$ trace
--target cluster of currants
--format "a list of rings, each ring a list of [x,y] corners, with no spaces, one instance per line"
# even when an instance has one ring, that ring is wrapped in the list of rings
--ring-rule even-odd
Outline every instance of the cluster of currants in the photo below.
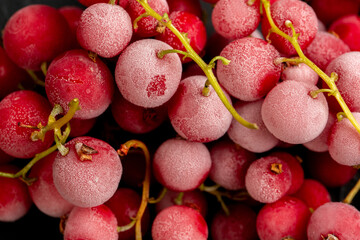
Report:
[[[33,231],[37,239],[72,239],[113,240],[119,239],[188,240],[354,240],[360,237],[360,214],[357,193],[360,189],[360,179],[355,185],[349,182],[358,179],[357,170],[360,165],[360,33],[359,0],[171,0],[79,0],[72,4],[56,8],[42,4],[31,4],[14,12],[4,25],[0,50],[0,239],[19,239],[37,225],[42,229],[48,221],[56,228],[56,236],[39,237],[39,231]],[[345,184],[351,184],[351,190],[341,195]],[[43,216],[44,224],[36,221],[35,214]],[[16,231],[19,226],[27,230]]]

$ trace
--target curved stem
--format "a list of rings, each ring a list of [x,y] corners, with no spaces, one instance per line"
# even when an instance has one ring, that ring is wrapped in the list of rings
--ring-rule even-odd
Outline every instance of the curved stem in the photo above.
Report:
[[[33,165],[35,165],[38,161],[47,156],[53,152],[57,150],[57,145],[55,145],[40,153],[36,154],[34,158],[18,172],[14,174],[8,173],[0,172],[0,177],[16,178],[21,177],[25,180],[29,178],[26,177],[26,175]],[[69,132],[66,132],[60,141],[62,144],[66,142]]]
[[[50,119],[52,119],[53,118],[49,117],[49,122],[51,122],[44,127],[42,127],[39,131],[35,131],[33,132],[31,137],[33,141],[39,140],[43,140],[45,136],[46,132],[47,132],[56,128],[60,128],[59,129],[70,121],[73,117],[76,111],[80,109],[79,104],[79,100],[76,98],[69,103],[69,109],[67,113],[61,118],[60,119],[55,121],[51,121]]]
[[[359,192],[360,188],[360,179],[359,179],[356,184],[351,190],[343,201],[345,203],[351,204],[352,201],[358,192]]]
[[[161,16],[150,7],[146,0],[137,0],[142,6],[145,10],[148,15],[152,16],[174,33],[179,40],[181,41],[187,52],[189,57],[195,61],[204,72],[215,91],[225,106],[235,119],[241,124],[246,127],[253,129],[258,129],[258,127],[255,123],[251,123],[247,121],[239,115],[227,98],[224,93],[219,84],[213,72],[211,67],[203,61],[203,60],[193,49],[190,45],[189,42],[184,34],[180,33],[168,19],[168,18]]]
[[[39,79],[35,73],[33,72],[35,71],[30,70],[26,70],[27,74],[28,73],[35,83],[35,84],[39,85],[43,87],[45,87],[45,82]]]
[[[167,188],[165,187],[164,186],[161,192],[158,197],[159,198],[153,199],[155,198],[150,198],[148,201],[149,204],[155,204],[159,202],[163,199],[167,192]]]
[[[150,154],[145,144],[140,141],[136,140],[130,140],[125,143],[121,145],[121,147],[118,151],[119,155],[122,156],[127,155],[128,152],[130,148],[138,148],[142,149],[145,157],[146,165],[145,178],[144,176],[143,187],[141,204],[140,206],[135,219],[136,219],[135,230],[135,236],[136,240],[141,240],[142,238],[141,225],[141,219],[146,209],[148,202],[149,198],[150,178],[151,171]]]
[[[119,232],[123,232],[128,230],[132,228],[136,223],[136,219],[132,219],[132,221],[128,224],[124,226],[118,226],[117,229],[118,234]]]
[[[346,116],[358,132],[360,135],[360,126],[349,109],[342,97],[335,83],[337,78],[335,78],[336,74],[332,74],[330,77],[309,59],[305,56],[297,40],[298,36],[296,33],[294,28],[290,21],[286,22],[286,26],[290,27],[292,30],[293,36],[289,36],[278,28],[274,22],[271,15],[270,8],[270,0],[261,0],[265,10],[266,16],[271,26],[270,33],[274,33],[280,35],[291,43],[295,49],[298,55],[302,62],[306,64],[316,72],[319,76],[319,77],[323,79],[328,86],[333,92],[333,96],[335,97]]]
[[[183,203],[184,192],[180,192],[176,198],[174,199],[174,203],[177,205],[182,205]]]

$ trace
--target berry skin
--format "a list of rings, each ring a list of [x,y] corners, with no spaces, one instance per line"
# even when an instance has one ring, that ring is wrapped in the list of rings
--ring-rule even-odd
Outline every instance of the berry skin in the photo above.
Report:
[[[232,40],[242,38],[248,36],[256,29],[260,22],[259,1],[255,1],[252,5],[249,5],[247,0],[219,0],[215,5],[212,14],[211,18],[215,31],[224,37]]]
[[[309,94],[311,91],[318,90],[316,86],[302,82],[289,80],[280,83],[269,92],[265,98],[261,111],[262,118],[268,130],[277,138],[285,142],[295,144],[301,144],[312,140],[321,134],[327,123],[329,111],[325,97],[321,92],[315,99]]]
[[[77,37],[78,41],[83,48],[94,52],[100,56],[107,58],[111,58],[117,56],[130,42],[132,35],[132,25],[130,17],[124,9],[118,5],[114,5],[105,3],[97,3],[99,4],[94,4],[84,10],[80,18],[77,30]]]
[[[326,237],[331,234],[341,240],[354,239],[358,239],[360,230],[360,213],[355,207],[345,203],[339,202],[330,202],[324,204],[316,209],[311,216],[308,225],[307,230],[307,234],[308,240],[317,240],[321,239],[321,235]]]
[[[83,136],[75,138],[65,144],[69,149],[69,153],[65,156],[58,154],[55,159],[53,166],[53,177],[54,183],[61,196],[66,200],[78,207],[90,207],[97,206],[104,203],[113,196],[117,188],[121,178],[122,172],[122,165],[118,154],[110,145],[103,141],[92,137]],[[88,146],[96,151],[95,153],[87,155]],[[82,149],[84,145],[85,150]]]
[[[252,101],[257,100],[263,97],[273,88],[280,78],[281,69],[281,65],[275,65],[274,60],[280,56],[276,49],[265,41],[257,38],[247,37],[235,40],[227,45],[221,52],[220,55],[231,61],[228,65],[219,64],[216,72],[220,83],[231,96],[244,101]],[[255,68],[252,66],[260,66]]]
[[[159,146],[155,153],[153,161],[153,171],[156,179],[164,186],[170,190],[180,192],[193,190],[200,186],[209,174],[211,163],[211,159],[210,154],[205,145],[201,143],[178,139],[168,139]]]
[[[283,239],[286,237],[290,237],[297,240],[306,240],[306,229],[308,221],[311,215],[310,211],[307,205],[302,201],[294,197],[286,196],[281,199],[273,203],[267,204],[262,208],[258,214],[256,223],[257,229],[258,234],[261,240],[276,240]]]
[[[173,11],[169,16],[169,18],[172,23],[179,31],[187,34],[186,36],[189,40],[190,45],[196,53],[201,55],[205,47],[207,38],[205,26],[203,22],[197,16],[187,12],[181,11]],[[175,49],[186,51],[185,47],[183,45],[177,37],[167,27],[164,32],[156,36],[157,39],[162,41],[168,44]],[[192,58],[187,58],[183,59],[183,55],[179,54],[180,57],[183,63],[190,62]]]
[[[360,36],[360,18],[358,15],[354,14],[350,14],[342,17],[336,20],[330,25],[329,30],[331,32],[335,34],[342,40],[350,47],[351,51],[360,51],[360,44],[358,40]]]
[[[181,61],[178,55],[173,53],[167,54],[162,58],[159,58],[157,54],[163,50],[173,49],[169,45],[161,41],[153,39],[143,39],[130,44],[121,54],[117,62],[115,72],[115,77],[116,83],[123,97],[128,101],[136,105],[147,108],[153,108],[162,105],[169,100],[175,93],[179,85],[181,79],[182,67]]]
[[[296,33],[299,33],[298,42],[300,46],[303,51],[312,42],[315,37],[318,30],[318,24],[316,15],[313,9],[306,3],[302,1],[298,0],[277,0],[270,8],[271,14],[275,24],[284,32],[292,37],[292,29],[285,25],[286,20],[291,21],[291,22],[295,29]],[[276,48],[279,52],[288,55],[292,55],[296,54],[294,47],[285,39],[283,37],[276,34],[271,34],[269,38],[271,42]],[[265,16],[262,20],[262,32],[264,36],[267,36],[270,28],[270,24]]]
[[[75,98],[79,99],[81,109],[75,113],[74,118],[85,119],[89,119],[94,118],[102,114],[107,108],[110,105],[114,91],[113,77],[109,69],[101,59],[97,58],[95,63],[89,57],[87,51],[80,49],[76,49],[65,52],[52,61],[48,69],[45,81],[45,88],[48,99],[53,105],[59,103],[66,113],[69,110],[68,103]]]
[[[258,159],[251,163],[247,171],[245,178],[245,185],[246,189],[251,197],[256,200],[263,203],[271,203],[275,202],[281,198],[286,195],[291,186],[292,182],[292,175],[289,166],[286,162],[279,158],[275,156],[267,156],[262,158]]]
[[[55,8],[45,5],[35,4],[24,7],[13,14],[5,26],[3,36],[4,48],[8,55],[19,67],[32,70],[40,70],[40,65],[44,62],[49,62],[59,54],[68,49],[70,43],[66,36],[70,33],[70,29],[64,17]]]
[[[152,228],[152,238],[155,240],[174,240],[178,239],[187,240],[206,240],[208,236],[208,228],[206,222],[202,216],[199,212],[189,207],[176,205],[167,208],[161,211],[155,218]]]
[[[49,216],[54,217],[60,217],[64,215],[69,213],[74,206],[63,198],[59,193],[56,188],[53,181],[53,165],[57,152],[53,152],[53,153],[42,159],[35,165],[33,166],[29,175],[29,178],[36,178],[36,181],[31,184],[28,188],[32,199],[34,203],[40,211]]]
[[[27,214],[32,204],[32,201],[28,190],[26,184],[19,179],[0,177],[0,221],[5,222],[13,222],[18,220]],[[2,165],[0,168],[0,172],[11,173],[15,173],[21,170],[12,165]]]
[[[107,206],[103,205],[98,206],[89,208],[85,208],[75,207],[70,213],[68,218],[66,222],[64,234],[64,240],[82,239],[101,240],[118,240],[117,226],[117,222],[116,218],[114,214]]]
[[[212,86],[209,86],[209,95],[205,97],[202,93],[202,88],[203,90],[207,78],[205,76],[195,75],[182,80],[176,93],[169,103],[168,110],[169,119],[173,127],[178,134],[189,141],[202,142],[209,142],[220,138],[227,132],[232,120],[232,116],[226,108],[216,93]],[[232,101],[225,91],[224,93],[230,103]]]
[[[53,143],[53,136],[52,132],[47,132],[44,141],[39,140],[35,141],[31,141],[31,135],[36,129],[21,126],[21,124],[36,127],[40,122],[42,126],[46,126],[51,110],[51,107],[47,99],[36,92],[28,90],[19,90],[21,91],[16,91],[6,96],[0,103],[0,147],[3,151],[11,156],[18,158],[29,158],[34,157],[34,155],[47,149]]]

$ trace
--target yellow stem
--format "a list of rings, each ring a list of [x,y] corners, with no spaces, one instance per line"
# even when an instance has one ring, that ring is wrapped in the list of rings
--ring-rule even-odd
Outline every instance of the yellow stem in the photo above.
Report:
[[[348,194],[346,197],[343,201],[345,203],[351,204],[352,201],[358,192],[359,192],[360,188],[360,179],[359,179],[356,184]]]
[[[167,192],[167,188],[163,187],[162,191],[161,192],[158,197],[159,198],[153,199],[155,198],[150,198],[148,201],[148,203],[153,204],[155,204],[159,202],[163,199]]]
[[[261,0],[265,10],[267,18],[271,26],[270,32],[280,35],[291,43],[295,49],[299,57],[300,60],[306,64],[316,72],[325,82],[332,91],[333,93],[332,95],[335,97],[343,111],[346,116],[358,132],[360,135],[360,125],[355,119],[353,115],[346,104],[337,88],[333,75],[329,77],[326,73],[325,73],[309,59],[305,56],[297,40],[297,35],[291,23],[286,25],[292,28],[293,36],[289,36],[278,28],[274,22],[271,15],[270,8],[270,4],[269,0]]]
[[[121,147],[118,151],[119,155],[127,155],[129,149],[133,147],[142,149],[145,157],[146,165],[145,177],[143,183],[143,187],[141,204],[138,211],[135,220],[136,218],[135,231],[135,239],[138,240],[142,240],[141,223],[141,219],[146,209],[149,199],[150,178],[151,170],[150,154],[145,144],[140,141],[136,140],[130,140],[125,143],[121,145]]]
[[[69,103],[69,109],[68,111],[63,117],[56,121],[52,121],[44,127],[42,128],[38,131],[34,131],[32,135],[32,139],[35,141],[38,140],[43,140],[45,136],[46,132],[47,132],[56,128],[60,128],[59,129],[70,121],[73,117],[76,111],[80,109],[79,104],[79,100],[76,98]]]
[[[164,18],[152,9],[149,5],[146,0],[137,0],[142,6],[145,10],[148,15],[153,17],[163,24],[165,26],[175,34],[177,38],[181,41],[187,52],[189,57],[195,61],[204,72],[215,91],[225,106],[235,119],[241,124],[246,127],[253,129],[258,129],[258,127],[255,123],[251,123],[247,121],[238,114],[226,97],[217,80],[212,70],[212,67],[205,63],[201,57],[196,53],[190,45],[185,35],[178,31],[171,22],[168,18]]]

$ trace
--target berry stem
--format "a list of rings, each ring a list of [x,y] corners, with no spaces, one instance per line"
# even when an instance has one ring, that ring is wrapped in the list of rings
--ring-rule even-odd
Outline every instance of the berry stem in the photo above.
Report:
[[[163,199],[167,192],[167,188],[163,187],[163,188],[159,195],[156,199],[152,198],[151,197],[148,201],[149,204],[155,204],[159,202]]]
[[[132,219],[132,220],[129,224],[122,226],[118,226],[117,229],[118,234],[119,232],[123,232],[128,230],[132,228],[136,223],[136,219]]]
[[[175,34],[177,38],[181,41],[187,52],[187,56],[194,60],[204,72],[215,91],[225,106],[232,115],[239,123],[248,128],[253,129],[258,129],[258,127],[255,123],[251,123],[242,118],[236,111],[226,97],[217,80],[212,70],[212,67],[205,63],[201,57],[196,53],[190,45],[188,39],[186,38],[186,34],[180,33],[174,26],[171,22],[166,14],[163,16],[160,15],[150,7],[146,0],[137,0],[142,6],[145,10],[147,15],[151,16],[158,20],[161,24],[165,26]]]
[[[33,141],[39,140],[43,140],[45,137],[46,132],[47,132],[56,128],[61,129],[61,127],[68,123],[73,117],[76,111],[80,109],[79,102],[80,101],[76,98],[69,103],[69,109],[67,113],[61,118],[60,119],[55,121],[54,117],[52,114],[57,114],[59,110],[53,110],[51,115],[50,115],[48,123],[45,127],[42,127],[39,131],[35,131],[33,132],[31,137]]]
[[[325,82],[328,86],[333,92],[333,96],[335,97],[343,111],[346,116],[358,132],[360,135],[360,125],[355,119],[353,115],[346,104],[337,88],[335,83],[337,79],[336,73],[332,73],[330,77],[324,72],[316,65],[309,59],[305,56],[297,40],[299,34],[296,33],[294,28],[291,22],[287,20],[285,23],[287,27],[292,28],[292,36],[288,35],[279,29],[274,22],[271,15],[270,8],[270,0],[261,0],[265,10],[266,16],[270,24],[271,28],[268,34],[274,33],[280,35],[291,43],[295,49],[299,57],[297,61],[302,62],[306,64],[316,72]],[[292,62],[293,60],[286,59]],[[267,37],[268,38],[269,34]]]
[[[34,71],[30,70],[27,69],[26,71],[30,76],[33,80],[35,84],[36,84],[40,86],[45,87],[45,82],[40,80],[36,74],[35,75]]]
[[[359,192],[360,188],[360,178],[355,185],[347,195],[343,201],[344,203],[351,204],[352,201],[358,192]]]
[[[57,150],[57,145],[55,145],[40,153],[36,154],[34,158],[18,172],[14,174],[2,172],[0,172],[0,177],[16,178],[20,177],[26,182],[32,182],[33,180],[26,177],[26,175],[33,165],[35,165],[38,161],[47,156],[53,152]],[[68,138],[70,131],[68,130],[69,131],[65,131],[64,134],[60,140],[60,143],[63,144],[65,143],[67,138]]]
[[[140,141],[136,140],[130,140],[125,143],[121,145],[121,147],[118,151],[119,155],[122,156],[126,156],[130,148],[138,148],[142,149],[145,157],[146,165],[145,177],[143,183],[142,198],[140,206],[135,219],[136,219],[135,228],[135,239],[138,240],[142,240],[141,223],[141,219],[146,209],[149,199],[150,177],[151,171],[150,154],[145,144]]]

